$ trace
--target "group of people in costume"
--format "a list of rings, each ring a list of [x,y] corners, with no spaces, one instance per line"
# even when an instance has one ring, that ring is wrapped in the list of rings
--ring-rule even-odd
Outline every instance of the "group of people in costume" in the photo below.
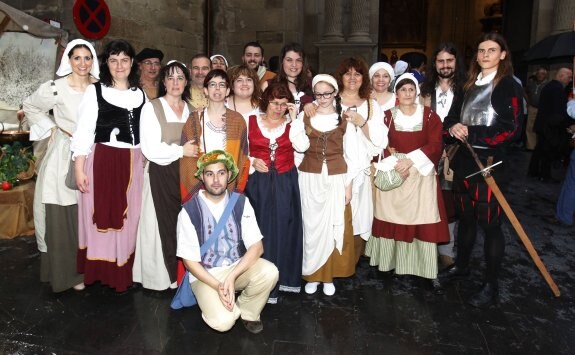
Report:
[[[437,290],[440,286],[437,244],[450,242],[446,205],[454,206],[459,225],[456,263],[445,270],[445,281],[469,275],[469,261],[479,225],[485,232],[486,284],[470,303],[481,307],[497,301],[497,283],[504,247],[499,206],[480,176],[465,178],[478,169],[467,149],[461,147],[452,162],[454,174],[453,200],[444,200],[437,170],[446,143],[470,142],[484,162],[506,160],[504,147],[517,131],[519,93],[513,83],[509,48],[500,34],[488,34],[481,37],[464,90],[455,94],[462,103],[440,116],[421,98],[419,81],[409,72],[396,77],[392,65],[380,61],[369,68],[362,58],[344,58],[333,75],[321,74],[310,77],[303,46],[290,42],[281,50],[279,74],[274,75],[262,68],[263,50],[256,42],[246,44],[242,65],[231,67],[222,55],[211,56],[220,67],[207,70],[211,65],[209,56],[196,55],[189,66],[175,59],[155,70],[163,56],[151,49],[139,56],[125,39],[108,42],[98,60],[92,44],[80,39],[68,43],[57,74],[63,78],[45,83],[23,103],[31,125],[31,139],[49,139],[48,151],[40,166],[34,212],[42,264],[42,281],[49,281],[55,293],[71,288],[78,290],[97,281],[123,293],[136,282],[153,291],[177,288],[185,270],[206,324],[219,331],[229,330],[240,316],[248,330],[256,334],[263,329],[259,316],[266,303],[277,303],[282,292],[316,293],[319,285],[326,296],[336,294],[334,279],[353,276],[359,258],[366,255],[379,270],[428,278]],[[393,168],[403,179],[403,185],[386,192],[374,187],[374,163],[392,156],[397,157]],[[158,73],[156,88],[138,78],[138,62]]]

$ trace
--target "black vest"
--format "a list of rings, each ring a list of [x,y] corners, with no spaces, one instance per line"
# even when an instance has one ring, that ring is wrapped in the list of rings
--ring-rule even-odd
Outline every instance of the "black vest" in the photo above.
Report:
[[[140,143],[139,123],[141,110],[145,102],[144,96],[142,92],[142,104],[138,107],[131,110],[113,105],[105,100],[102,95],[101,83],[94,83],[96,91],[98,106],[98,114],[95,133],[95,143],[109,142],[111,133],[114,128],[118,128],[120,132],[116,137],[118,141],[121,141],[129,144],[136,145]]]

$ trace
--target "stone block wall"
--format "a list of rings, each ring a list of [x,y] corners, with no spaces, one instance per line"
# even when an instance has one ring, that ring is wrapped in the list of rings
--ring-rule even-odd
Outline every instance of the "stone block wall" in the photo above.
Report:
[[[210,53],[218,53],[223,54],[231,65],[240,64],[244,46],[247,42],[258,41],[263,47],[266,60],[275,55],[279,55],[280,51],[284,44],[293,41],[302,43],[304,38],[304,19],[302,15],[303,2],[299,0],[295,1],[281,0],[212,0],[213,22],[213,41],[210,45]]]
[[[106,0],[112,19],[110,29],[106,37],[95,42],[98,52],[109,40],[121,38],[128,40],[138,53],[143,47],[153,47],[163,50],[166,59],[177,59],[187,63],[194,54],[205,51],[204,34],[204,14],[205,0],[188,1],[182,0]],[[74,0],[3,0],[9,5],[40,19],[51,19],[61,22],[62,28],[68,31],[71,39],[82,37],[74,24],[72,11]]]

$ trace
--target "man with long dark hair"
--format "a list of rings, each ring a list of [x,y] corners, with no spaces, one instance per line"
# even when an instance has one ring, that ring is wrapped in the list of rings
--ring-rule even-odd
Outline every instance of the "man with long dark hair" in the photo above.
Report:
[[[463,86],[466,79],[466,74],[462,59],[462,55],[459,54],[455,45],[450,42],[441,42],[434,52],[431,63],[431,67],[421,87],[423,104],[429,107],[438,114],[442,121],[451,112],[452,115],[459,116],[463,99]],[[449,219],[450,243],[439,245],[438,249],[441,266],[446,267],[453,264],[455,255],[454,251],[455,229],[455,222],[454,209],[450,190],[444,190],[444,197],[447,213]]]

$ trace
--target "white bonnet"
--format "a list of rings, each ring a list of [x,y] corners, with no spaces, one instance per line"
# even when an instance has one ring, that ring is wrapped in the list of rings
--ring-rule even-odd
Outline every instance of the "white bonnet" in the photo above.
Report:
[[[398,60],[395,64],[394,71],[395,75],[397,76],[401,75],[406,72],[406,71],[408,67],[408,63],[402,60]]]
[[[375,73],[381,69],[383,69],[389,74],[391,82],[393,82],[395,75],[395,73],[393,67],[389,64],[385,62],[376,62],[370,67],[369,72],[369,76],[370,80],[371,80]]]
[[[228,67],[229,67],[227,59],[222,55],[220,54],[215,54],[210,57],[210,61],[211,61],[215,58],[221,58],[224,62],[227,68]]]
[[[339,90],[338,85],[336,80],[333,76],[326,74],[319,74],[315,76],[314,77],[312,81],[312,89],[316,84],[320,82],[325,82],[331,85],[335,89],[336,93],[340,91]]]
[[[90,73],[94,78],[99,79],[99,65],[96,52],[93,46],[88,41],[81,39],[76,39],[69,42],[66,47],[62,56],[61,60],[60,65],[56,73],[58,76],[62,77],[72,73],[72,69],[69,60],[69,54],[72,49],[73,48],[78,45],[84,45],[89,48],[93,58],[92,67]]]
[[[419,97],[420,93],[420,90],[418,81],[412,73],[405,73],[400,76],[399,76],[395,82],[394,89],[394,93],[396,92],[396,88],[398,83],[405,79],[411,80],[414,84],[416,88],[416,92]]]

